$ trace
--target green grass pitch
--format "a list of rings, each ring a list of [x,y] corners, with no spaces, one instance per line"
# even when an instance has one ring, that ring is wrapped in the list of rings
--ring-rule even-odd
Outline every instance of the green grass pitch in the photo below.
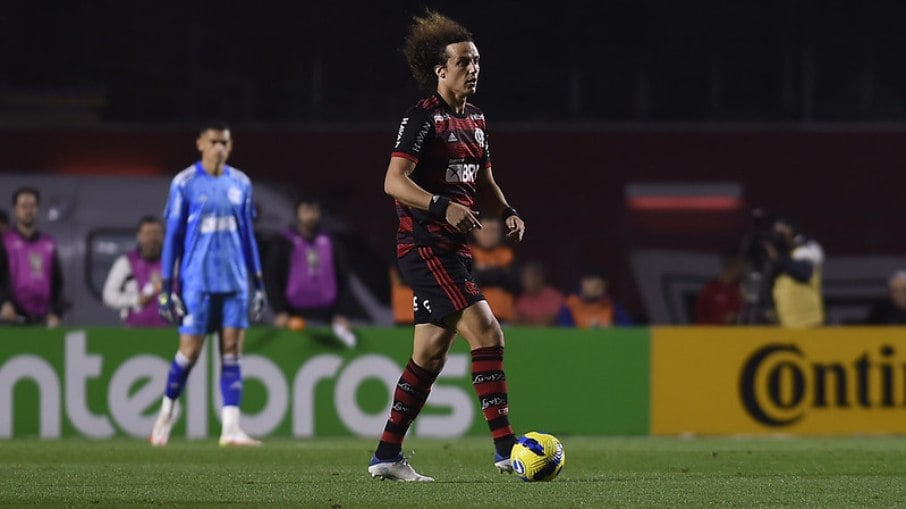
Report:
[[[563,436],[567,461],[560,478],[548,483],[524,483],[494,470],[489,439],[435,440],[408,440],[406,450],[416,450],[412,463],[419,471],[437,478],[435,483],[398,483],[370,479],[365,470],[375,441],[355,439],[269,440],[259,449],[220,449],[214,440],[195,441],[175,440],[166,448],[154,449],[142,441],[122,439],[103,441],[76,439],[49,441],[26,439],[0,441],[0,506],[67,507],[120,507],[217,505],[223,507],[289,506],[330,508],[383,507],[460,508],[464,507],[525,508],[572,507],[781,507],[886,507],[906,504],[906,437],[814,438],[588,438]]]

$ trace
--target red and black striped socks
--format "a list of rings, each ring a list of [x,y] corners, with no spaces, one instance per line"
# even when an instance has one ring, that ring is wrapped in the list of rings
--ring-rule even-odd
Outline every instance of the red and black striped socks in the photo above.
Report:
[[[508,457],[515,441],[514,433],[508,419],[508,398],[506,378],[503,369],[503,346],[479,348],[472,350],[472,366],[473,386],[478,396],[485,418],[488,423],[498,456]]]
[[[401,375],[394,393],[390,416],[388,420],[375,453],[376,458],[383,460],[390,460],[396,458],[400,453],[404,437],[412,423],[423,407],[438,374],[421,368],[410,358],[409,362]]]

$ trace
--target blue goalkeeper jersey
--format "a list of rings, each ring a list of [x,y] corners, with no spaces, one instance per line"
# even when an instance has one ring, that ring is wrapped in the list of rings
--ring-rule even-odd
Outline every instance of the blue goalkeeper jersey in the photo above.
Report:
[[[252,224],[254,212],[251,180],[238,169],[226,166],[221,176],[211,176],[198,162],[181,172],[173,179],[165,212],[166,231],[162,257],[162,278],[172,280],[175,261],[180,260],[178,277],[183,290],[190,288],[199,291],[214,293],[248,292],[248,272],[261,273],[261,266]]]

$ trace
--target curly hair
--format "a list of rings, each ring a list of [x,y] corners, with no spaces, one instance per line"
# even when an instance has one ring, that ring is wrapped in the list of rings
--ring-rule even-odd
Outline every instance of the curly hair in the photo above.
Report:
[[[472,34],[462,25],[434,11],[427,10],[424,17],[414,16],[412,25],[404,43],[403,52],[413,76],[421,88],[427,91],[433,91],[437,85],[437,77],[434,71],[435,66],[445,64],[447,60],[446,45],[462,42],[473,42]]]

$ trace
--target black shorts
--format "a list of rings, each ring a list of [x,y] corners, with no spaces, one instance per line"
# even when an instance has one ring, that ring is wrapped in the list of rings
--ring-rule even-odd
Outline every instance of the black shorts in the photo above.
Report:
[[[486,299],[471,274],[472,260],[453,253],[436,252],[433,248],[417,246],[398,260],[400,272],[405,282],[414,290],[414,320],[416,324],[430,323],[447,328],[443,320],[450,315],[463,310],[474,303]]]

